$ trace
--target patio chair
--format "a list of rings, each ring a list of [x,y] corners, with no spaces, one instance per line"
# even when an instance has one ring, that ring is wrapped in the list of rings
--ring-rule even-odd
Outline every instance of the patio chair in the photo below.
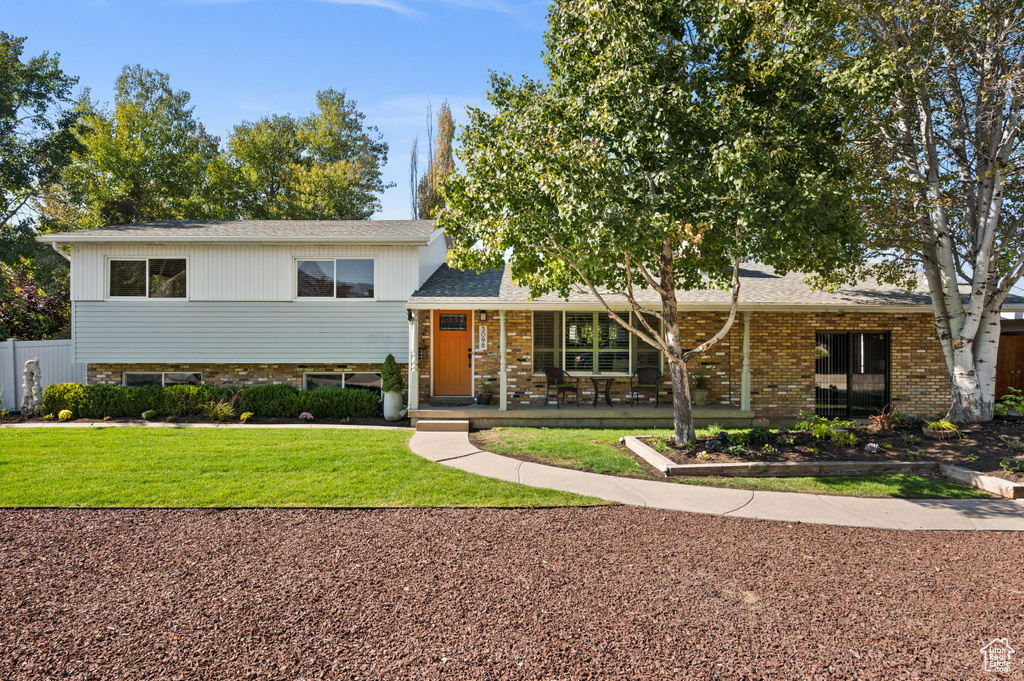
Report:
[[[637,369],[630,378],[630,384],[629,395],[631,408],[634,404],[634,400],[639,401],[640,393],[645,390],[653,391],[656,409],[659,405],[659,394],[658,385],[660,381],[661,373],[657,369],[648,367]]]
[[[556,408],[560,408],[560,403],[564,401],[564,397],[565,393],[574,393],[576,400],[576,406],[579,407],[579,378],[571,376],[560,368],[551,367],[546,369],[544,373],[547,379],[547,386],[545,396],[545,404],[548,404],[548,397],[552,390],[554,390],[556,399]]]

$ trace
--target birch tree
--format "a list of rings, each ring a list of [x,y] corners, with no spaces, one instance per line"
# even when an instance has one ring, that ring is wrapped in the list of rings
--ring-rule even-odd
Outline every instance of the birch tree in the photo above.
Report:
[[[1021,118],[1024,44],[1022,2],[990,0],[964,2],[911,0],[898,3],[858,3],[852,7],[848,48],[856,83],[872,96],[864,138],[880,161],[880,170],[870,180],[877,193],[865,202],[871,222],[872,274],[896,283],[910,279],[914,270],[924,271],[932,302],[936,327],[950,376],[951,404],[947,418],[959,423],[992,419],[1001,305],[1024,271],[1022,237]]]
[[[515,283],[529,286],[533,296],[553,291],[565,297],[574,286],[591,292],[617,324],[664,353],[672,378],[676,442],[694,440],[687,361],[724,339],[735,319],[740,295],[740,264],[753,261],[769,264],[782,273],[797,269],[828,274],[857,258],[861,224],[848,198],[849,165],[842,127],[841,100],[825,80],[828,73],[815,49],[822,28],[814,15],[791,12],[785,3],[736,3],[712,0],[676,2],[621,0],[600,3],[561,0],[551,7],[546,42],[547,83],[492,75],[489,97],[494,114],[473,108],[459,138],[463,170],[452,175],[442,189],[446,204],[436,217],[453,241],[452,265],[479,269],[506,264]],[[696,347],[685,347],[679,324],[677,290],[713,287],[731,289],[731,306],[725,323]],[[653,289],[661,301],[660,309],[646,309],[638,300],[639,289]],[[622,300],[638,318],[636,326],[622,310]],[[662,320],[663,334],[644,315]]]

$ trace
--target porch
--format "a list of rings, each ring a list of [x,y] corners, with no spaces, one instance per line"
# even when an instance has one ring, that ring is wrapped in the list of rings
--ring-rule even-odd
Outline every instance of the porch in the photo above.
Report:
[[[578,407],[571,403],[562,407],[508,404],[506,410],[497,405],[474,405],[428,406],[408,411],[413,428],[421,420],[468,420],[471,428],[480,429],[501,426],[538,427],[629,428],[673,428],[673,413],[671,405],[655,407],[650,405],[624,406],[591,405],[587,400]],[[719,405],[693,406],[694,423],[699,427],[716,424],[725,427],[749,427],[755,420],[754,411]]]

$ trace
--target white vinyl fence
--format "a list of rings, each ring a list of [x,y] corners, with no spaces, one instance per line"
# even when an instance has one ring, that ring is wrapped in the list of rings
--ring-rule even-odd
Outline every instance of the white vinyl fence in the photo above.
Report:
[[[38,341],[16,341],[12,339],[0,343],[0,390],[2,390],[2,403],[0,409],[9,410],[17,410],[21,408],[23,373],[25,362],[38,357],[41,373],[41,381],[44,388],[52,383],[86,383],[86,364],[72,364],[73,353],[72,340]]]

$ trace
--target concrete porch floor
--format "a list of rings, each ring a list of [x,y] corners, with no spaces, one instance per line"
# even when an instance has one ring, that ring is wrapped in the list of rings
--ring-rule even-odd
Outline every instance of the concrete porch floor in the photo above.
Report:
[[[673,424],[672,406],[637,405],[633,407],[616,405],[610,407],[603,404],[593,406],[587,401],[578,406],[570,403],[557,408],[553,405],[544,407],[508,404],[508,411],[500,412],[498,405],[440,406],[426,406],[408,412],[413,428],[420,420],[469,420],[471,428],[478,429],[499,426],[544,427],[633,428],[671,428]],[[723,427],[743,427],[752,425],[755,413],[728,406],[708,405],[693,407],[694,423],[698,426],[717,424]]]

